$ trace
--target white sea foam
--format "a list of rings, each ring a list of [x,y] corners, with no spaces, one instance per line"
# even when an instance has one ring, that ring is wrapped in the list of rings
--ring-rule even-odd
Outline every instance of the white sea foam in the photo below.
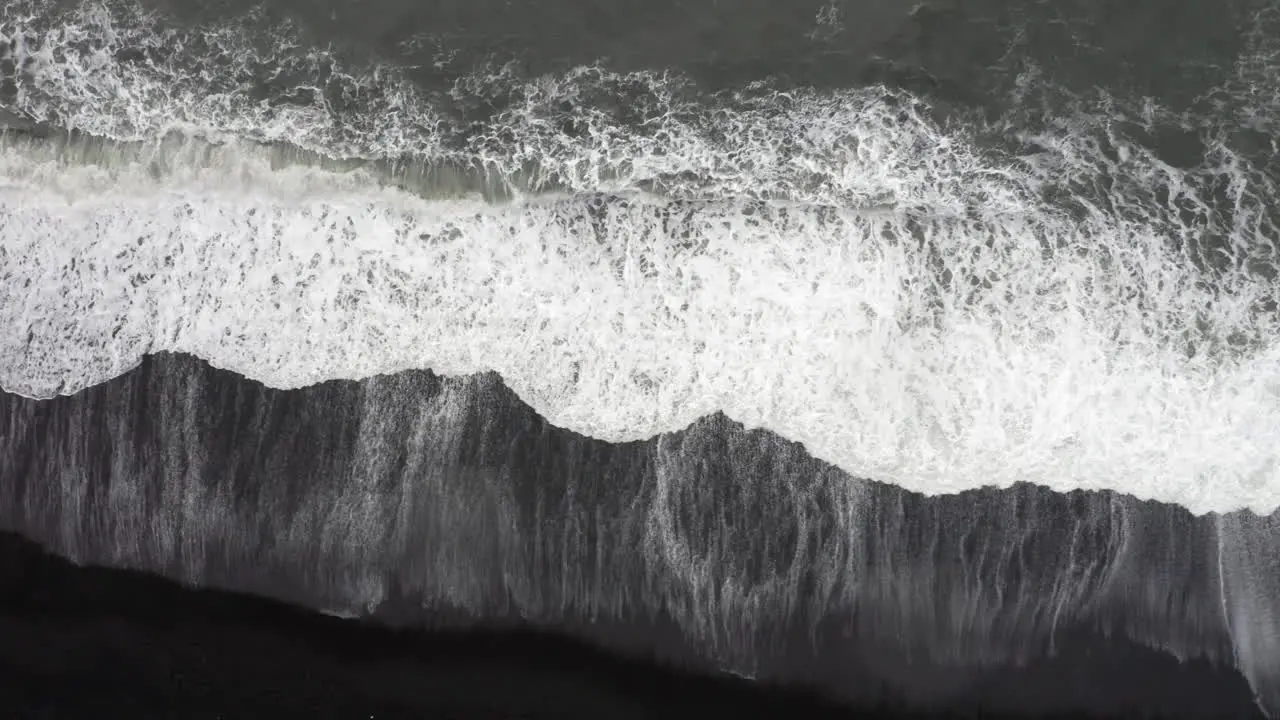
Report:
[[[678,429],[713,411],[778,432],[851,473],[931,494],[1026,481],[1062,490],[1108,488],[1205,512],[1280,506],[1280,322],[1276,315],[1273,181],[1210,133],[1205,164],[1187,171],[1170,167],[1099,114],[1082,114],[1024,139],[1040,152],[1017,158],[979,149],[972,128],[938,125],[921,99],[888,89],[774,93],[763,86],[712,98],[691,97],[683,80],[656,72],[619,75],[591,67],[522,83],[494,117],[462,134],[387,69],[330,73],[374,99],[338,109],[319,94],[305,107],[255,102],[238,89],[265,60],[239,32],[207,31],[200,62],[171,59],[196,38],[120,10],[81,11],[51,28],[8,16],[2,26],[19,79],[13,110],[118,143],[91,158],[67,144],[6,140],[0,146],[0,321],[0,386],[33,397],[73,392],[125,371],[149,351],[185,351],[280,388],[422,367],[453,375],[493,370],[550,422],[596,437],[624,441]],[[518,194],[512,203],[436,198],[387,186],[376,172],[281,163],[264,141],[282,142],[330,157],[469,159],[507,178],[536,165],[526,189],[552,182],[561,195]],[[458,82],[454,98],[481,96],[514,77],[479,74]],[[1095,189],[1107,177],[1110,194],[1063,205],[1054,192]],[[623,117],[592,99],[624,91],[634,96]],[[155,61],[128,60],[124,47],[157,48]],[[1210,207],[1214,189],[1230,199],[1230,212]]]
[[[1280,421],[1280,353],[1271,324],[1250,309],[1270,286],[1238,279],[1235,298],[1208,284],[1147,227],[1071,224],[1031,213],[968,220],[780,205],[570,197],[493,206],[477,200],[427,201],[391,189],[356,189],[351,177],[306,169],[242,169],[150,184],[142,172],[110,188],[86,168],[13,184],[3,194],[4,318],[2,381],[5,389],[38,396],[74,391],[129,369],[146,351],[186,351],[279,388],[425,366],[450,374],[497,370],[518,393],[555,424],[614,441],[673,431],[714,410],[798,440],[849,472],[932,493],[1026,480],[1062,489],[1107,487],[1182,504],[1194,510],[1272,509],[1279,484],[1273,430]],[[1247,334],[1251,345],[1188,356],[1188,339]],[[7,154],[0,168],[12,179],[19,161]]]

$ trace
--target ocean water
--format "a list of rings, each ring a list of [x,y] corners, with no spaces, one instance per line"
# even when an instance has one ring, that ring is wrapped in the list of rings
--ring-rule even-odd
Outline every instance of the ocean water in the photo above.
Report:
[[[960,668],[1022,662],[1049,652],[1067,627],[1101,628],[1184,658],[1203,657],[1239,668],[1264,711],[1280,713],[1280,137],[1280,7],[1272,0],[1134,2],[583,2],[230,2],[12,0],[0,14],[0,328],[1,519],[82,559],[152,568],[195,582],[245,587],[342,612],[371,612],[389,601],[547,619],[668,617],[690,643],[723,665],[758,673],[833,622],[856,627],[862,641]]]

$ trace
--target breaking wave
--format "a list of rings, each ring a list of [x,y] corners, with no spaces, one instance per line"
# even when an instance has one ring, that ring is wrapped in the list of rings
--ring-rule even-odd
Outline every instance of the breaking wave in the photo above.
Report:
[[[509,66],[477,67],[438,92],[412,84],[393,65],[347,66],[335,52],[306,49],[287,27],[254,32],[235,26],[176,29],[126,3],[57,12],[30,1],[0,10],[0,99],[19,131],[0,139],[0,325],[0,387],[35,398],[72,393],[130,370],[147,352],[182,351],[281,389],[423,367],[453,375],[494,370],[549,422],[616,442],[675,430],[719,409],[747,426],[771,429],[848,472],[930,494],[1027,481],[1060,490],[1111,489],[1204,512],[1248,509],[1267,514],[1280,505],[1280,337],[1274,148],[1273,77],[1263,47],[1241,64],[1213,113],[1192,116],[1105,95],[1058,94],[1051,110],[1041,110],[1048,83],[1028,64],[1004,117],[941,111],[928,97],[883,85],[828,91],[760,84],[709,94],[675,72],[614,72],[598,66],[525,79]],[[1176,162],[1152,139],[1173,129],[1191,139],[1190,160]]]

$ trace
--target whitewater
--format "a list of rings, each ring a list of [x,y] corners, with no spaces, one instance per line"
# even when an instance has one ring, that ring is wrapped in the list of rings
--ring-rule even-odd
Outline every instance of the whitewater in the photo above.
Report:
[[[1280,508],[1280,334],[1276,170],[1261,152],[1243,149],[1236,128],[1247,120],[1256,139],[1279,129],[1274,68],[1264,45],[1243,62],[1217,114],[1195,116],[1104,94],[1072,98],[1039,123],[1025,123],[1049,81],[1030,65],[1005,117],[943,115],[924,97],[886,86],[831,90],[773,87],[767,82],[708,94],[675,72],[618,72],[592,66],[526,79],[501,64],[466,73],[438,94],[412,85],[394,65],[346,68],[335,53],[300,49],[287,27],[256,35],[234,26],[176,30],[127,3],[54,11],[29,1],[0,10],[0,105],[16,128],[0,138],[0,327],[0,388],[38,399],[74,393],[133,369],[147,353],[184,351],[278,389],[425,368],[451,376],[493,371],[550,423],[596,438],[623,442],[675,431],[719,410],[750,428],[768,428],[850,474],[933,495],[1026,481],[1061,491],[1108,489],[1205,513]],[[1164,126],[1180,126],[1203,143],[1195,163],[1174,164],[1146,140]],[[477,118],[456,109],[493,108]]]

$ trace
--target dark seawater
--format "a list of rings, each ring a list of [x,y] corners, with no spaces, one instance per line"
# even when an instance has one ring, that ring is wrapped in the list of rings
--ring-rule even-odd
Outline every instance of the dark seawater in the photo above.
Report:
[[[371,628],[545,630],[589,643],[546,653],[610,653],[752,682],[716,686],[749,708],[754,687],[779,681],[857,708],[894,698],[911,708],[1213,717],[1280,715],[1280,145],[1280,7],[1272,0],[1098,2],[834,0],[129,1],[13,0],[0,9],[0,442],[0,526],[80,565],[137,570],[196,587],[244,593],[346,618],[280,620],[339,638]],[[52,643],[15,578],[35,577],[0,565],[8,584],[0,659],[21,678],[41,674],[23,648]],[[186,604],[184,592],[129,576],[84,576],[7,538],[4,552],[49,564],[48,597],[76,598],[87,581]],[[401,692],[360,674],[358,699],[328,706],[339,717]],[[148,620],[114,599],[122,623],[152,644]],[[390,703],[381,712],[441,712],[437,706]],[[396,666],[397,679],[428,672],[434,661]],[[676,712],[617,699],[640,717]]]

